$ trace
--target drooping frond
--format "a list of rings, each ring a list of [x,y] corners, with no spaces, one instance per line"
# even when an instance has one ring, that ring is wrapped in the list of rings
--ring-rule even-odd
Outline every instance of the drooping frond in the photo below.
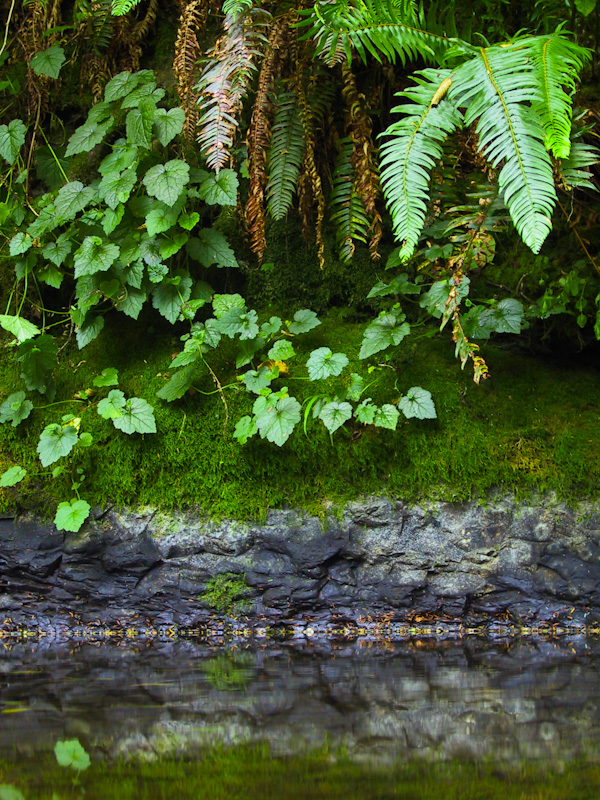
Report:
[[[198,34],[204,27],[208,12],[207,4],[202,0],[193,0],[185,5],[181,13],[175,45],[175,53],[173,68],[177,82],[177,91],[181,105],[186,115],[183,133],[184,138],[190,142],[194,134],[199,117],[198,96],[195,90],[195,74],[196,64],[200,56],[201,50],[198,40]]]
[[[291,205],[294,192],[296,188],[304,155],[304,132],[296,92],[284,92],[277,97],[271,144],[269,155],[269,172],[267,190],[269,214],[277,221],[284,218]]]
[[[600,153],[597,148],[582,142],[574,141],[571,146],[569,157],[561,161],[558,166],[558,170],[559,176],[565,188],[569,189],[576,188],[584,188],[596,191],[598,190],[593,181],[593,177],[589,170],[589,167],[600,162]]]
[[[271,141],[271,120],[273,105],[271,97],[280,60],[280,51],[285,51],[289,32],[289,16],[284,16],[274,21],[271,28],[265,54],[261,66],[250,126],[247,137],[248,153],[249,188],[245,211],[251,248],[261,262],[266,248],[265,227],[266,222],[265,193],[267,178],[268,151]]]
[[[139,4],[142,0],[112,0],[111,7],[111,13],[115,16],[122,16],[128,13]]]
[[[495,168],[503,163],[498,179],[501,192],[514,224],[522,239],[535,253],[539,251],[551,228],[551,216],[556,201],[551,162],[543,143],[544,130],[531,106],[538,98],[538,88],[535,72],[525,50],[516,45],[481,48],[477,56],[462,64],[453,75],[448,97],[456,106],[465,107],[465,122],[468,126],[477,120],[476,131],[479,137],[479,149]]]
[[[461,114],[445,95],[451,82],[451,71],[428,69],[419,73],[415,80],[417,84],[398,95],[411,101],[392,110],[405,115],[382,134],[388,138],[381,147],[381,179],[384,195],[391,214],[396,238],[402,242],[400,258],[405,260],[413,254],[424,223],[429,195],[429,184],[432,168],[441,157],[443,141],[462,123]]]
[[[209,166],[217,172],[227,163],[238,127],[237,119],[247,92],[252,74],[256,70],[255,59],[265,38],[260,30],[267,15],[264,11],[250,9],[248,1],[230,0],[226,5],[232,10],[224,19],[225,33],[217,43],[196,87],[200,100],[202,115],[199,122],[198,140]]]
[[[351,62],[353,49],[365,62],[368,53],[381,62],[382,54],[392,62],[399,58],[402,64],[421,58],[429,62],[439,63],[445,52],[458,43],[441,34],[431,32],[422,26],[412,3],[395,3],[390,0],[357,0],[331,3],[317,0],[313,7],[299,12],[304,18],[299,25],[309,27],[303,37],[312,37],[315,43],[316,51],[329,64],[339,63],[344,57]]]
[[[545,36],[530,37],[518,43],[530,53],[535,76],[539,89],[540,97],[533,102],[533,109],[540,117],[545,133],[545,146],[558,158],[567,158],[570,151],[571,140],[572,100],[578,76],[584,65],[591,57],[590,51],[569,40],[560,30],[553,34]]]
[[[358,91],[354,74],[350,65],[345,63],[342,68],[343,84],[342,93],[346,106],[346,129],[353,144],[352,163],[356,177],[355,188],[364,210],[370,220],[369,248],[373,259],[379,259],[378,245],[382,235],[381,217],[377,208],[377,201],[380,195],[379,169],[376,162],[374,145],[372,138],[372,123],[365,96]]]
[[[340,141],[340,150],[336,163],[329,202],[331,213],[331,219],[335,226],[337,247],[340,260],[347,263],[351,260],[355,250],[355,239],[366,244],[368,234],[369,222],[362,202],[355,188],[355,171],[352,163],[353,143],[349,137]]]

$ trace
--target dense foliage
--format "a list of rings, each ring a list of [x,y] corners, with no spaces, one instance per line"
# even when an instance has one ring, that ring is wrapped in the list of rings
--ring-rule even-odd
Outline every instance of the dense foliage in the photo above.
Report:
[[[600,296],[593,242],[578,222],[594,220],[594,136],[588,111],[573,107],[578,83],[595,56],[588,45],[588,16],[597,14],[594,3],[576,4],[568,20],[577,35],[566,31],[566,7],[551,4],[542,15],[537,5],[528,19],[509,20],[506,3],[474,2],[492,44],[464,13],[407,1],[341,0],[288,7],[255,5],[251,0],[226,0],[217,25],[211,1],[195,0],[159,15],[157,2],[112,1],[63,7],[59,0],[35,0],[20,9],[10,6],[0,58],[4,66],[5,123],[0,126],[2,259],[0,286],[5,304],[0,324],[7,334],[5,353],[17,363],[23,385],[0,395],[0,423],[30,426],[32,410],[67,405],[66,413],[40,430],[36,447],[43,476],[56,480],[75,453],[97,445],[86,425],[90,409],[121,434],[144,436],[156,433],[156,402],[178,403],[190,392],[219,396],[229,425],[229,397],[242,391],[252,397],[251,411],[231,420],[234,438],[242,445],[255,436],[282,447],[298,426],[307,436],[314,420],[330,435],[350,424],[395,430],[401,419],[435,420],[437,399],[420,384],[409,385],[392,365],[396,348],[417,329],[429,333],[449,325],[460,364],[472,363],[476,383],[489,374],[478,343],[496,334],[516,334],[553,318],[564,318],[567,334],[600,339]],[[358,369],[348,353],[322,342],[310,350],[301,341],[322,322],[307,296],[294,297],[289,280],[273,309],[261,290],[281,267],[267,258],[278,227],[297,217],[311,258],[312,282],[323,280],[333,260],[350,274],[361,247],[376,264],[384,252],[395,277],[378,280],[353,303],[368,315],[358,346]],[[74,396],[65,396],[54,376],[57,360],[73,335],[80,350],[101,336],[108,317],[122,313],[143,337],[152,312],[174,327],[182,343],[154,397],[126,396],[115,364],[108,363]],[[79,493],[85,471],[78,466],[71,483],[72,498],[60,503],[54,520],[60,529],[78,531],[91,509]],[[561,259],[545,254],[556,208],[565,212],[571,244]],[[138,69],[146,56],[151,63],[164,44],[149,33],[171,31],[170,68]],[[500,245],[524,262],[527,266],[508,279],[496,255]],[[22,464],[12,462],[0,476],[0,489],[18,485],[29,476]],[[387,398],[373,389],[389,367],[396,376]],[[295,380],[315,385],[309,391],[289,391]],[[250,302],[244,295],[253,282],[260,287]],[[527,277],[540,274],[533,292]],[[200,388],[208,375],[213,389]]]

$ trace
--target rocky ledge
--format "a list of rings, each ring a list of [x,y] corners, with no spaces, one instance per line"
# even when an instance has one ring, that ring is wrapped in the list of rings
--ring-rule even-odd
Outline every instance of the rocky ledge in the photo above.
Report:
[[[270,510],[264,522],[213,521],[197,511],[165,513],[154,510],[103,509],[77,534],[59,532],[52,525],[30,515],[0,520],[0,618],[30,627],[72,617],[85,626],[98,619],[108,623],[139,618],[151,624],[195,625],[215,614],[207,599],[207,588],[213,576],[235,574],[248,586],[244,615],[250,620],[286,620],[313,615],[353,620],[372,616],[396,620],[415,619],[416,613],[432,619],[472,622],[504,617],[518,624],[536,625],[571,621],[582,626],[600,621],[600,503],[569,507],[548,497],[525,503],[501,496],[484,505],[437,503],[411,505],[377,497],[349,504],[342,513],[321,519],[293,510]]]

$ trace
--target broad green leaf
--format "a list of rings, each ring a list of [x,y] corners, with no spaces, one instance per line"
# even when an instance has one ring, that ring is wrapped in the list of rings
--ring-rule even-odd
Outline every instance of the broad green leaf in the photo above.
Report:
[[[98,187],[98,191],[100,198],[104,200],[109,207],[114,210],[122,203],[125,203],[129,198],[137,179],[135,170],[131,169],[126,169],[121,174],[109,173],[102,178]]]
[[[214,294],[212,301],[214,315],[218,319],[228,310],[235,307],[240,308],[245,308],[245,299],[240,295],[236,293],[234,294]]]
[[[359,359],[364,359],[393,345],[399,344],[410,332],[410,326],[405,320],[405,315],[394,311],[387,313],[383,313],[367,327],[364,334],[359,355]]]
[[[30,60],[29,65],[36,74],[41,75],[55,79],[59,77],[60,71],[66,59],[64,49],[58,45],[54,44],[48,48],[35,54]]]
[[[268,397],[259,396],[255,402],[253,408],[257,426],[261,437],[281,447],[287,440],[301,417],[301,405],[294,397],[283,397],[279,399],[275,393]]]
[[[334,353],[327,347],[322,347],[312,351],[306,363],[308,370],[310,381],[322,380],[332,376],[336,376],[340,375],[344,368],[348,365],[349,361],[346,355],[342,353]]]
[[[119,430],[127,434],[139,433],[143,434],[148,433],[156,433],[156,426],[153,407],[145,400],[141,398],[134,397],[127,400],[119,417],[113,418],[113,425]]]
[[[584,16],[589,16],[594,10],[596,6],[596,0],[575,0],[575,5],[578,11]]]
[[[114,122],[114,117],[110,118],[101,123],[93,122],[87,122],[75,130],[69,140],[65,155],[68,157],[84,152],[88,152],[101,143],[106,135],[112,129]]]
[[[22,318],[17,316],[7,315],[0,315],[0,326],[16,337],[19,343],[26,341],[40,334],[40,330],[37,326]]]
[[[295,335],[307,332],[321,324],[320,320],[318,320],[317,315],[312,311],[305,309],[295,312],[293,321],[288,326],[289,332]]]
[[[79,349],[83,349],[88,344],[96,338],[100,334],[104,327],[104,316],[96,315],[91,317],[86,318],[82,325],[76,327],[76,338]]]
[[[21,376],[28,390],[38,390],[42,395],[46,393],[51,385],[50,376],[56,362],[57,345],[53,337],[47,334],[43,334],[35,338],[27,340],[19,345],[17,358],[20,362],[22,369]]]
[[[169,273],[168,267],[164,264],[160,263],[156,264],[148,264],[147,268],[147,272],[149,280],[153,283],[159,284]]]
[[[407,418],[429,419],[435,419],[437,416],[434,404],[430,392],[418,387],[411,387],[401,399],[398,406],[403,413]]]
[[[236,424],[233,435],[236,440],[242,445],[246,443],[248,439],[255,435],[258,429],[256,421],[253,417],[246,415],[241,418]]]
[[[86,122],[103,122],[111,116],[113,109],[113,104],[106,102],[96,103],[90,110]]]
[[[124,70],[112,78],[107,84],[105,88],[105,101],[111,102],[125,97],[142,83],[152,82],[154,77],[152,70],[144,70],[133,73]]]
[[[358,373],[351,373],[350,378],[350,383],[347,390],[347,395],[349,399],[355,402],[358,402],[365,388],[364,383],[364,379]]]
[[[184,229],[189,231],[193,229],[198,223],[200,219],[200,215],[196,212],[186,213],[188,212],[183,212],[179,217],[178,221],[178,225]]]
[[[521,332],[521,327],[524,320],[524,310],[521,302],[513,298],[506,298],[498,303],[495,307],[484,310],[479,316],[479,325],[498,333],[508,333],[517,334]]]
[[[173,324],[176,322],[180,314],[183,303],[188,300],[191,294],[192,279],[187,272],[179,271],[171,278],[164,279],[153,291],[152,296],[153,305],[159,312],[163,316]]]
[[[164,91],[156,88],[156,83],[153,81],[143,84],[132,91],[124,98],[121,104],[121,109],[123,110],[129,108],[139,107],[141,101],[150,98],[156,103],[160,101],[164,96]]]
[[[114,209],[108,208],[105,212],[102,219],[101,224],[105,234],[108,236],[115,230],[122,220],[125,210],[124,204],[120,204]]]
[[[81,448],[82,447],[86,448],[91,446],[93,442],[93,437],[91,433],[87,432],[80,433],[78,444]]]
[[[42,249],[42,256],[50,261],[58,267],[62,265],[65,259],[70,253],[72,249],[72,242],[67,234],[62,233],[55,242],[50,242]]]
[[[28,251],[33,246],[33,238],[25,232],[19,232],[13,236],[9,244],[9,251],[11,256],[15,257]]]
[[[357,407],[355,411],[355,416],[358,421],[364,424],[373,424],[378,409],[376,405],[372,403],[371,398],[365,398]]]
[[[236,173],[230,169],[221,169],[218,174],[210,172],[205,172],[199,186],[199,197],[210,205],[233,206],[237,205],[237,194],[239,183]]]
[[[257,323],[258,317],[257,313],[253,310],[246,310],[245,308],[233,307],[223,313],[218,320],[216,327],[223,334],[233,339],[238,333],[241,340],[257,338],[259,332],[259,328]]]
[[[93,385],[97,387],[115,386],[119,384],[118,375],[118,370],[113,367],[109,367],[102,370],[101,374],[97,376],[93,379]]]
[[[11,422],[12,426],[16,427],[24,420],[28,418],[33,408],[32,402],[26,398],[25,392],[19,391],[10,395],[0,406],[0,423]]]
[[[19,466],[13,466],[0,475],[0,488],[5,488],[13,486],[22,481],[27,476],[27,471],[23,468]],[[1,794],[0,799],[1,800]]]
[[[46,284],[58,289],[61,285],[65,274],[55,266],[49,264],[40,269],[37,274],[38,279]]]
[[[10,784],[0,784],[0,800],[25,800],[24,795],[14,785]]]
[[[57,530],[62,530],[77,533],[89,515],[91,507],[86,501],[79,499],[74,499],[69,502],[61,502],[58,506],[54,521]],[[84,751],[82,755],[64,747],[57,750],[60,745],[68,746],[70,742],[56,742],[55,751],[58,762],[61,766],[69,766],[77,770],[85,770],[90,764],[89,756]],[[78,744],[78,740],[73,740]]]
[[[48,231],[54,230],[66,220],[57,214],[54,204],[43,208],[38,217],[31,222],[25,231],[34,239],[40,237]]]
[[[281,331],[283,323],[281,319],[277,316],[271,316],[268,322],[263,323],[260,328],[261,336],[266,337],[271,336],[277,334]]]
[[[286,361],[292,358],[296,355],[294,348],[290,342],[282,339],[275,342],[274,344],[268,352],[268,358],[274,361]]]
[[[148,214],[145,219],[147,231],[150,236],[154,236],[170,229],[177,222],[177,211],[161,203],[158,207],[151,210]]]
[[[0,156],[6,160],[11,167],[14,164],[21,148],[25,141],[26,128],[23,122],[19,119],[14,119],[7,125],[0,125]]]
[[[190,337],[185,343],[184,349],[171,361],[170,368],[173,369],[183,367],[197,362],[201,360],[202,351],[202,341],[204,337],[204,330],[201,335]]]
[[[143,182],[149,195],[156,198],[167,205],[172,205],[176,202],[189,180],[189,167],[185,162],[178,160],[172,160],[164,164],[159,164],[149,169],[143,178]]]
[[[157,396],[168,402],[172,402],[184,396],[184,395],[192,385],[199,373],[198,369],[194,363],[177,371],[163,387],[156,392]]]
[[[167,146],[175,137],[182,132],[185,121],[185,111],[181,108],[173,108],[169,110],[158,108],[154,116],[154,126],[156,133],[158,139],[163,146]]]
[[[276,367],[272,369],[267,366],[261,366],[258,371],[252,369],[243,374],[243,381],[248,391],[258,394],[264,389],[268,388],[273,380],[279,376],[279,369]]]
[[[150,149],[152,140],[152,128],[156,105],[152,98],[147,97],[140,100],[138,107],[130,110],[127,115],[126,120],[126,132],[128,144],[141,147],[147,150]]]
[[[119,255],[119,247],[115,244],[107,242],[96,236],[89,236],[84,239],[82,244],[75,253],[74,258],[75,278],[79,278],[87,275],[91,275],[108,270],[115,262]]]
[[[438,319],[442,317],[446,309],[451,290],[453,287],[448,279],[444,279],[433,284],[425,295],[424,294],[419,303],[421,307],[425,308],[432,316]],[[457,300],[462,300],[468,295],[470,287],[470,279],[465,277],[459,284],[457,288]]]
[[[58,216],[66,221],[75,217],[77,213],[83,210],[93,198],[95,194],[93,187],[85,186],[79,181],[73,181],[63,186],[59,191],[54,203],[55,211]]]
[[[147,237],[141,241],[139,248],[139,253],[148,266],[161,266],[162,258],[159,248],[159,243],[155,238]]]
[[[99,173],[104,176],[111,174],[117,174],[129,168],[133,169],[138,156],[138,147],[127,144],[126,140],[120,139],[115,144],[112,151],[103,159],[98,168]]]
[[[198,232],[198,236],[190,239],[186,248],[191,258],[200,262],[206,267],[216,264],[219,267],[229,267],[236,268],[239,266],[235,256],[234,252],[228,243],[226,238],[221,232],[211,228],[207,228]]]
[[[188,235],[183,233],[178,233],[176,234],[172,234],[167,238],[160,240],[159,245],[159,251],[160,255],[163,259],[167,259],[171,257],[181,249],[185,245],[188,240]]]
[[[47,425],[41,435],[37,446],[37,450],[43,467],[46,467],[63,457],[68,455],[77,443],[78,439],[78,434],[76,428],[72,425],[68,424],[64,426],[54,423]]]
[[[117,310],[134,319],[137,320],[147,298],[147,294],[144,290],[131,286],[127,286],[123,297],[119,299],[115,306]]]
[[[331,435],[348,420],[352,417],[352,406],[347,402],[342,402],[335,400],[322,406],[319,413],[319,417],[323,422]]]
[[[393,404],[385,404],[376,410],[374,421],[374,425],[377,427],[383,427],[392,430],[396,429],[399,417],[398,409]]]
[[[126,403],[125,396],[123,392],[117,389],[113,389],[109,393],[107,397],[99,401],[97,408],[97,412],[103,419],[115,419],[121,416]]]

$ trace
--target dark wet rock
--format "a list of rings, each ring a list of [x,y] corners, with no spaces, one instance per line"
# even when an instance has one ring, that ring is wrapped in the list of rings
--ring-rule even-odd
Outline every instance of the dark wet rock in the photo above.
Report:
[[[264,523],[211,520],[196,511],[166,513],[147,508],[135,511],[111,508],[96,510],[80,534],[65,534],[29,515],[0,520],[0,610],[8,617],[29,626],[32,616],[73,612],[86,619],[109,621],[137,613],[166,625],[177,624],[193,625],[211,612],[202,598],[212,577],[229,572],[243,577],[249,589],[247,615],[290,618],[300,613],[348,614],[354,619],[375,614],[391,614],[397,619],[417,613],[472,620],[501,615],[526,623],[572,619],[597,623],[600,616],[600,506],[585,503],[573,509],[548,497],[526,504],[501,496],[485,505],[438,503],[409,505],[381,497],[349,504],[342,514],[319,519],[295,510],[270,510]]]

